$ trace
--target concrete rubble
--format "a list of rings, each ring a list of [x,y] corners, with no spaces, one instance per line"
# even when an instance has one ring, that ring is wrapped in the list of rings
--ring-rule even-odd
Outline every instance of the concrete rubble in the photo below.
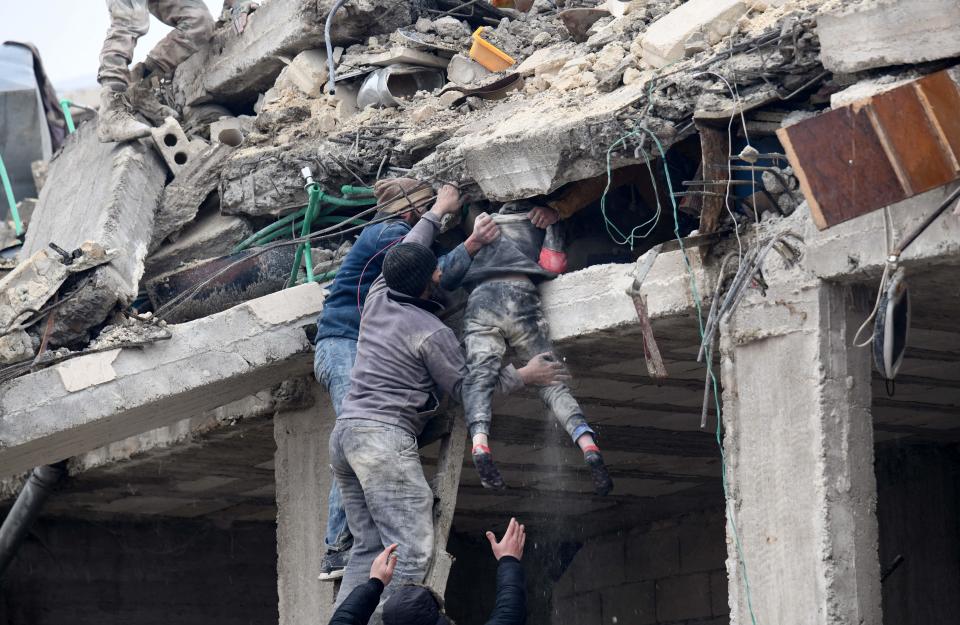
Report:
[[[331,22],[332,80],[323,26],[335,0],[264,0],[239,35],[228,20],[157,94],[175,112],[146,139],[121,145],[98,143],[95,119],[82,122],[51,160],[34,164],[39,198],[24,198],[26,237],[3,231],[0,264],[0,479],[68,458],[73,477],[132,466],[243,420],[273,420],[268,437],[271,488],[249,498],[269,501],[278,529],[280,623],[326,623],[331,598],[315,584],[318,514],[330,477],[324,450],[312,444],[332,428],[328,402],[297,379],[312,375],[309,330],[323,307],[324,289],[367,219],[373,182],[398,175],[460,185],[465,217],[441,235],[444,247],[463,241],[475,216],[516,200],[551,206],[563,213],[570,272],[539,287],[552,338],[581,378],[622,482],[638,489],[609,507],[560,475],[572,472],[566,460],[539,467],[530,458],[542,452],[560,458],[553,435],[528,415],[541,409],[532,395],[512,399],[491,438],[504,440],[505,469],[520,487],[493,501],[477,484],[460,487],[469,525],[524,505],[556,534],[563,563],[544,563],[539,625],[745,623],[756,622],[883,623],[877,524],[873,436],[907,437],[931,424],[909,417],[932,405],[923,396],[941,374],[938,364],[906,377],[906,409],[872,387],[867,352],[846,350],[868,310],[862,292],[886,275],[893,238],[918,227],[950,194],[960,174],[960,128],[950,104],[960,99],[960,8],[955,0],[647,0],[557,3],[535,0],[528,13],[480,1],[472,14],[457,13],[458,1],[350,0]],[[954,272],[960,263],[960,225],[949,213],[902,256],[902,266],[947,303],[925,317],[927,344],[912,355],[956,361]],[[711,528],[727,513],[726,544],[712,551],[678,529],[709,507]],[[644,304],[670,374],[660,387],[642,373],[648,347],[637,297]],[[470,55],[475,30],[515,62],[491,72]],[[322,190],[319,217],[305,227],[306,169]],[[299,236],[309,231],[313,281],[294,262]],[[598,514],[603,530],[582,523],[572,534],[556,520],[568,510],[579,521]],[[732,424],[701,432],[717,405],[721,403]],[[636,271],[648,252],[655,261],[639,285]],[[560,13],[581,10],[589,19],[573,26]],[[741,567],[758,572],[752,597]],[[622,532],[599,543],[588,533]],[[781,601],[784,585],[804,590]],[[191,514],[158,496],[180,518]],[[951,352],[931,356],[942,338]],[[868,145],[849,136],[881,136]],[[216,502],[244,498],[230,490]],[[720,439],[729,458],[714,457]]]

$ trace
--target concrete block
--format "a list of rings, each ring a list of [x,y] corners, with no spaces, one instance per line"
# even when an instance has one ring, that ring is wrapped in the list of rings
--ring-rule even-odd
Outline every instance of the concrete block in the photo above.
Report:
[[[206,151],[208,144],[200,139],[189,140],[178,122],[173,117],[168,117],[160,127],[151,129],[151,135],[156,147],[174,176],[179,175],[193,160]]]
[[[215,100],[227,104],[252,104],[259,94],[271,87],[284,66],[281,56],[291,58],[302,51],[324,47],[324,23],[334,0],[272,0],[265,3],[252,15],[244,32],[239,37],[230,26],[218,30],[209,43],[179,66],[175,75],[174,86],[178,102],[186,106]],[[360,0],[345,4],[332,22],[331,39],[337,45],[353,43],[374,34],[391,32],[413,22],[410,5],[389,0]]]
[[[658,68],[683,59],[685,55],[684,44],[694,32],[704,32],[709,41],[716,41],[729,33],[732,27],[747,11],[747,5],[740,0],[690,0],[654,22],[640,36],[640,45],[642,49],[642,59],[651,65]]]
[[[620,537],[611,539],[597,539],[589,541],[577,554],[570,568],[573,574],[574,592],[579,593],[615,586],[622,584],[625,579],[625,565],[624,542]]]
[[[185,228],[175,240],[162,246],[145,260],[145,282],[153,277],[172,270],[186,263],[229,254],[235,245],[252,234],[252,229],[249,223],[241,217],[222,215],[215,209],[206,215],[202,216]]]
[[[601,607],[602,605],[601,594],[594,592],[575,595],[571,597],[555,598],[552,613],[552,625],[602,625]]]
[[[327,57],[325,49],[311,49],[298,53],[284,71],[285,79],[307,96],[316,98],[320,96],[323,92],[329,76]],[[334,60],[337,56],[335,51]]]
[[[656,596],[657,620],[661,622],[667,622],[710,617],[712,613],[710,594],[710,575],[705,573],[662,578],[656,582]]]
[[[173,338],[138,348],[123,348],[109,364],[109,373],[99,354],[82,356],[0,385],[0,476],[12,475],[41,464],[49,464],[216,408],[289,378],[312,374],[312,347],[302,328],[315,322],[325,293],[317,284],[307,284],[254,300],[215,315],[184,324],[168,326]],[[62,368],[81,369],[96,362],[101,378],[88,380],[88,384],[77,386],[73,378],[67,385],[61,372]]]
[[[54,345],[85,337],[86,329],[101,322],[117,302],[130,302],[137,296],[144,261],[153,232],[154,219],[166,179],[166,172],[162,161],[151,146],[143,142],[102,144],[96,138],[96,122],[81,124],[76,132],[68,136],[60,153],[51,161],[47,181],[40,196],[19,258],[26,258],[53,242],[67,250],[75,249],[85,241],[95,241],[107,249],[116,248],[121,253],[107,265],[95,270],[83,295],[73,299],[60,310],[52,339]]]
[[[819,15],[816,30],[820,40],[822,65],[830,71],[852,73],[880,67],[919,63],[960,56],[960,39],[956,35],[960,27],[960,4],[953,0],[886,0],[881,2],[843,3],[841,9]]]
[[[566,63],[573,59],[575,53],[565,44],[559,44],[537,50],[528,57],[518,66],[516,71],[526,76],[534,75],[538,76],[557,73]]]
[[[446,68],[448,79],[452,82],[462,85],[472,85],[492,73],[475,61],[462,54],[457,54],[451,58]]]
[[[698,515],[691,519],[685,519],[679,529],[680,553],[680,565],[682,573],[688,573],[720,569],[724,568],[727,555],[727,547],[724,523],[722,519],[705,519]]]
[[[212,142],[219,143],[233,147],[239,147],[243,142],[244,136],[241,119],[234,117],[224,116],[217,121],[210,124],[209,128],[210,138]]]
[[[677,528],[667,528],[667,529],[642,533],[632,533],[627,537],[626,546],[626,561],[631,564],[626,570],[626,577],[628,581],[648,580],[677,575],[680,571],[680,560],[679,533]]]
[[[645,625],[655,623],[657,619],[655,603],[655,582],[647,581],[609,588],[601,590],[602,602],[602,624],[607,625]]]

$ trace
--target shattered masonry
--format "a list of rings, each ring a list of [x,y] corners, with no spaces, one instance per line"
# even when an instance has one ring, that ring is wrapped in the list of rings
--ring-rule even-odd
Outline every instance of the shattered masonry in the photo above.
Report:
[[[323,289],[350,248],[372,199],[368,188],[378,179],[403,176],[458,184],[466,201],[463,219],[442,235],[444,246],[462,241],[476,215],[515,200],[555,207],[563,217],[570,271],[540,287],[545,315],[592,423],[595,419],[618,489],[607,499],[593,498],[532,393],[497,405],[492,436],[512,490],[492,495],[466,474],[436,492],[452,515],[452,569],[434,578],[458,623],[471,625],[487,608],[474,588],[488,556],[473,539],[511,514],[530,520],[540,546],[524,563],[539,592],[529,596],[530,625],[817,623],[951,622],[960,608],[960,594],[935,590],[960,585],[956,364],[960,227],[954,192],[960,172],[960,5],[950,0],[729,0],[535,1],[527,13],[486,2],[350,0],[332,20],[333,86],[323,28],[332,0],[263,0],[240,30],[229,19],[155,94],[180,116],[157,124],[149,138],[125,144],[99,144],[95,116],[82,117],[50,161],[33,163],[38,198],[18,198],[27,231],[22,243],[5,223],[0,232],[0,466],[3,494],[12,502],[28,470],[66,460],[70,478],[50,499],[36,531],[63,565],[52,572],[40,547],[26,544],[4,580],[0,614],[48,610],[49,622],[80,621],[155,613],[157,600],[200,622],[322,624],[331,615],[332,589],[317,582],[329,478],[325,443],[334,419],[312,381],[310,329],[323,307]],[[873,367],[876,350],[855,348],[881,281],[897,270],[911,289],[912,323],[895,390]],[[113,553],[94,523],[107,523],[156,574],[156,598],[142,594],[137,565],[68,551],[65,543]],[[211,536],[209,544],[178,552],[181,566],[205,576],[171,575],[154,541],[182,544],[184,536]],[[73,568],[106,580],[82,601],[63,587]],[[318,219],[305,227],[306,169],[322,190]],[[308,272],[292,239],[325,228],[332,233],[311,243]],[[921,235],[891,264],[893,247],[931,218]],[[432,444],[421,449],[426,465],[444,469],[444,453]],[[104,609],[97,601],[114,591],[125,598]]]

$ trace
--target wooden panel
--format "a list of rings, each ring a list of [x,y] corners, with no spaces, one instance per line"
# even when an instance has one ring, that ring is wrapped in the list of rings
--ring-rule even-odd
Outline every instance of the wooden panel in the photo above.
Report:
[[[777,134],[797,175],[817,227],[823,229],[903,199],[906,195],[875,131],[866,108],[844,107],[779,130]]]
[[[960,172],[960,89],[947,72],[943,71],[928,76],[918,81],[915,85],[926,105],[928,115],[934,122],[941,134],[942,139],[952,154],[955,170]]]
[[[796,173],[818,228],[823,229],[948,183],[960,175],[960,88],[945,70],[921,79],[777,131],[778,136]]]
[[[917,92],[911,84],[890,91],[872,100],[870,106],[878,123],[877,130],[890,152],[889,156],[894,166],[902,175],[905,191],[910,195],[918,194],[941,185],[953,177],[954,169],[949,153],[944,151],[937,130],[928,118]]]

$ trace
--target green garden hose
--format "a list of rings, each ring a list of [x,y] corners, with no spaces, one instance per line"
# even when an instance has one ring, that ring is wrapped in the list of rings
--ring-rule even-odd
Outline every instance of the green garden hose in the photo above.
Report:
[[[76,129],[74,123],[70,109],[71,101],[67,99],[60,99],[60,105],[64,115],[67,127],[69,133],[74,133]]]
[[[16,236],[23,235],[24,230],[17,207],[15,199],[2,156],[0,154],[0,181],[3,187],[7,202],[10,208],[10,212],[14,223]]]

